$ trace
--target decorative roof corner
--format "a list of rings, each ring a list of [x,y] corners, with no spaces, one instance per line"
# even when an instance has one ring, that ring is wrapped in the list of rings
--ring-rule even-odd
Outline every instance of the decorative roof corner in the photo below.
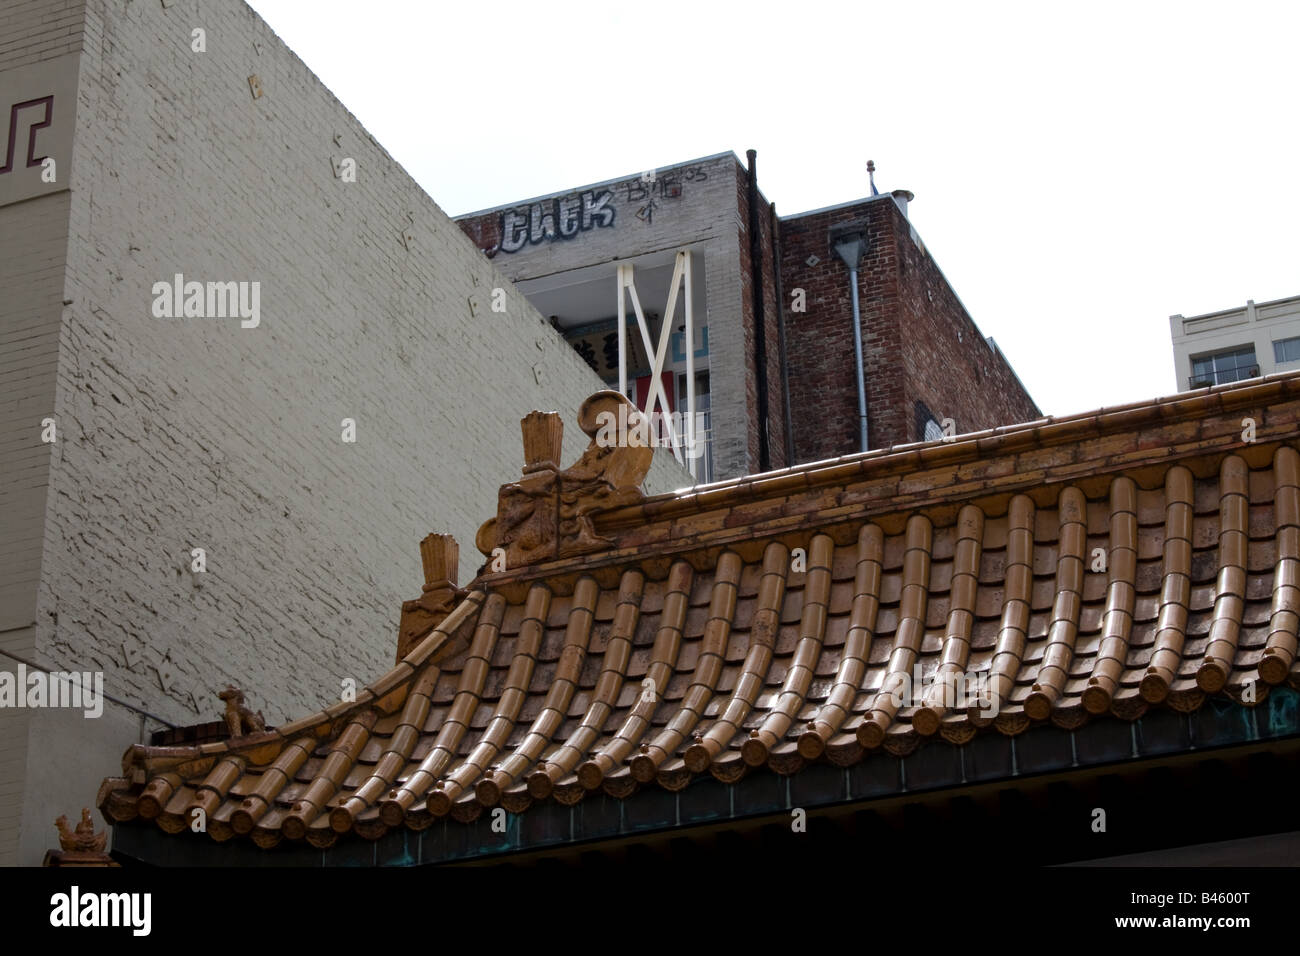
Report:
[[[458,544],[452,535],[430,534],[419,543],[425,580],[422,594],[419,598],[404,602],[401,611],[396,659],[399,663],[431,632],[447,617],[468,592],[456,585],[459,551]]]
[[[60,850],[48,850],[42,864],[48,867],[115,867],[119,866],[106,852],[107,832],[96,833],[90,808],[83,808],[80,822],[73,827],[69,825],[66,815],[62,815],[54,822],[59,834]]]
[[[642,414],[624,395],[608,389],[593,394],[579,408],[578,425],[591,440],[585,453],[569,469],[558,469],[562,451],[563,421],[557,413],[532,412],[521,420],[525,458],[522,478],[500,488],[497,516],[481,525],[475,542],[488,561],[479,573],[493,573],[532,565],[545,561],[605,550],[615,542],[596,533],[593,518],[596,513],[638,503],[645,498],[641,485],[650,467],[654,452]]]
[[[228,685],[217,696],[226,704],[223,715],[229,735],[233,739],[266,732],[265,719],[260,711],[254,712],[245,704],[245,693],[232,685]]]

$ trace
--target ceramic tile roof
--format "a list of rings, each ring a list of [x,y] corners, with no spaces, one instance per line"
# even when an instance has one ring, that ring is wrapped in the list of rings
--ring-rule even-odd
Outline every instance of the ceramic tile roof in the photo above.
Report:
[[[443,816],[469,822],[496,805],[518,814],[544,800],[572,804],[597,790],[631,801],[645,788],[683,789],[697,774],[732,782],[750,773],[796,774],[815,761],[849,766],[875,750],[903,756],[936,736],[961,745],[977,734],[1016,735],[1040,723],[1070,729],[1097,718],[1135,719],[1154,706],[1189,712],[1216,694],[1252,707],[1282,682],[1300,688],[1297,642],[1300,580],[1300,375],[1286,375],[1119,408],[854,456],[648,499],[607,481],[590,509],[569,507],[603,466],[596,457],[559,474],[525,421],[526,477],[502,489],[502,509],[480,534],[480,547],[542,557],[481,574],[463,591],[444,578],[447,553],[426,539],[426,600],[404,607],[401,661],[351,701],[258,734],[198,746],[132,747],[124,757],[124,777],[105,780],[98,803],[110,822],[151,821],[171,834],[183,831],[199,807],[216,841],[247,834],[261,847],[302,840],[322,848],[351,833],[374,839],[392,828],[424,829]],[[960,674],[983,678],[976,695],[958,702],[950,682]],[[907,696],[889,692],[918,667],[923,681]]]

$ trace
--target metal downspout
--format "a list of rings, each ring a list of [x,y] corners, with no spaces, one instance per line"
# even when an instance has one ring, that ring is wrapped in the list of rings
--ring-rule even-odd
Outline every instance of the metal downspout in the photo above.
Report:
[[[758,192],[756,182],[756,151],[750,148],[747,152],[748,164],[748,225],[750,236],[751,284],[752,311],[754,323],[758,429],[759,435],[759,472],[770,471],[766,337],[762,277],[761,225],[758,214]]]
[[[770,229],[772,244],[772,256],[774,267],[774,285],[776,296],[779,358],[783,405],[785,466],[790,467],[796,464],[788,368],[788,357],[784,307],[784,295],[781,274],[781,251],[778,220],[774,202],[770,206]]]
[[[868,416],[865,391],[865,378],[858,285],[858,269],[866,244],[864,234],[856,232],[837,238],[833,237],[833,249],[847,266],[850,274],[859,418],[859,451],[868,451]]]
[[[856,263],[850,269],[856,369],[857,390],[858,394],[860,451],[864,452],[868,451],[868,416],[865,392],[865,377],[858,288],[858,269]]]

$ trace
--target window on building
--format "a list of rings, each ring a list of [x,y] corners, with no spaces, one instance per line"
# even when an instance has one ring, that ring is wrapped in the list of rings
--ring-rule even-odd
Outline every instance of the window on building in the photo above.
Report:
[[[1292,337],[1273,342],[1275,362],[1280,363],[1300,361],[1300,337]]]
[[[939,419],[922,401],[915,401],[914,408],[917,440],[929,442],[944,439],[946,435]]]
[[[1246,346],[1192,358],[1192,375],[1189,385],[1194,388],[1229,383],[1256,377],[1260,374],[1253,346]]]

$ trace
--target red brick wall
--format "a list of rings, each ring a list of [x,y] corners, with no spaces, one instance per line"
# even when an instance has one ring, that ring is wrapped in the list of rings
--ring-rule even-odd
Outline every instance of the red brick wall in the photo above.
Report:
[[[478,248],[487,254],[490,258],[495,255],[495,251],[501,240],[501,212],[493,212],[470,219],[456,221],[456,223]]]
[[[775,265],[773,256],[770,205],[760,191],[758,199],[763,291],[767,390],[769,469],[777,469],[788,466],[785,454],[785,421],[781,374],[779,329],[775,288]],[[742,313],[745,340],[747,405],[749,409],[749,459],[751,472],[759,471],[758,382],[754,333],[755,319],[753,304],[748,185],[749,177],[747,168],[737,163],[737,205],[740,228],[739,235]]]
[[[902,355],[906,377],[904,395],[907,406],[914,409],[918,400],[928,408],[936,420],[953,419],[958,434],[1035,419],[1041,414],[1002,355],[989,345],[926,250],[911,238],[905,217],[894,207],[900,270]],[[910,440],[922,440],[914,410],[910,418]]]
[[[916,403],[922,401],[937,420],[952,417],[961,432],[1037,418],[1040,413],[1001,355],[990,349],[931,258],[910,236],[909,224],[891,197],[883,197],[781,222],[782,274],[786,304],[796,462],[804,462],[854,453],[860,449],[849,271],[830,247],[829,229],[856,220],[864,223],[868,246],[858,270],[870,448],[921,440]],[[806,293],[806,313],[792,313],[789,307],[798,288]],[[820,260],[810,266],[810,255]]]
[[[792,413],[796,461],[805,462],[858,452],[858,413],[849,271],[829,246],[828,231],[832,226],[864,218],[868,247],[859,268],[859,301],[863,327],[863,351],[871,448],[903,441],[907,426],[898,321],[899,291],[894,237],[884,203],[876,202],[785,220],[781,222],[782,274],[786,304]],[[799,290],[804,292],[805,312],[792,311]],[[809,266],[810,256],[819,261]]]

